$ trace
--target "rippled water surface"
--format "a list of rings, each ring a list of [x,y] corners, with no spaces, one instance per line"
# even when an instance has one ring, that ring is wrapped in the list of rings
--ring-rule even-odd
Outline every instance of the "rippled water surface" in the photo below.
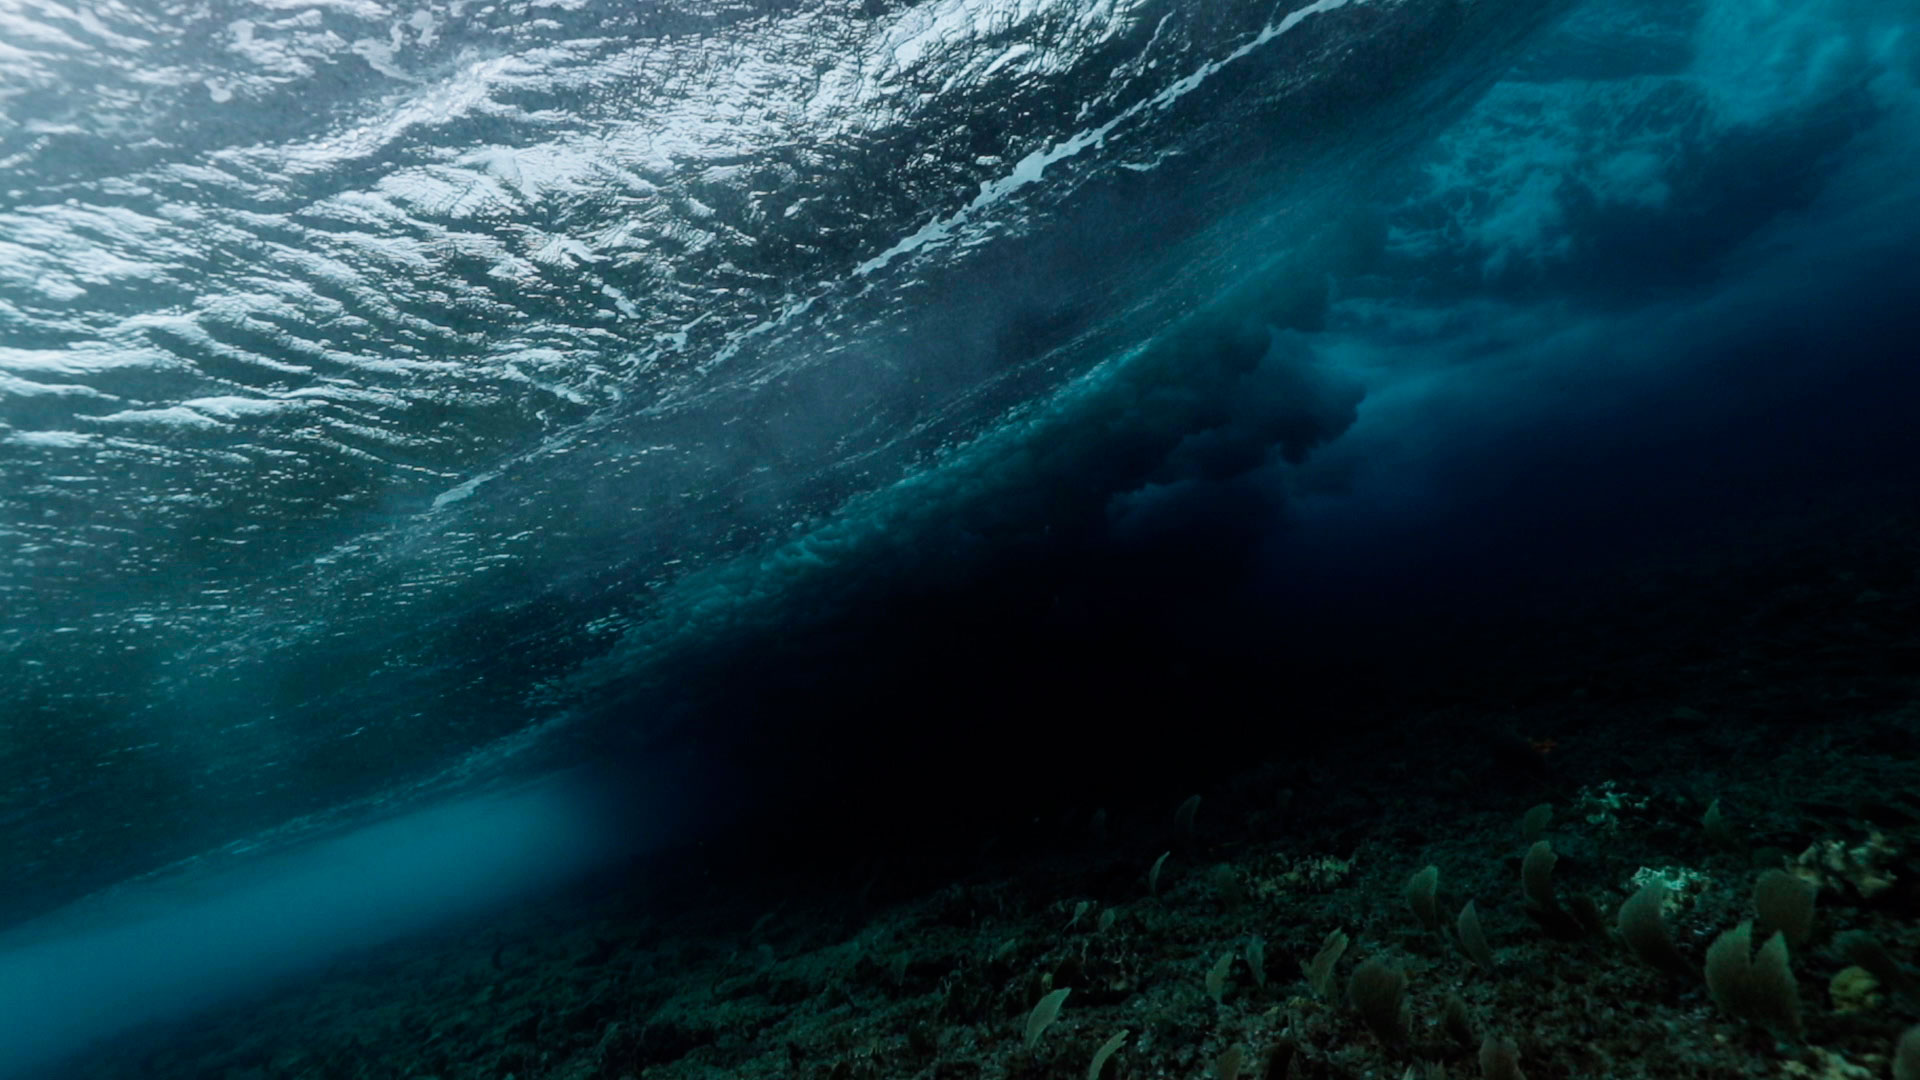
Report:
[[[960,0],[758,3],[0,0],[0,704],[0,850],[11,870],[2,914],[25,917],[131,876],[495,774],[514,760],[560,763],[609,738],[641,746],[688,723],[678,683],[729,681],[836,616],[1009,565],[1240,566],[1267,583],[1318,553],[1398,542],[1407,514],[1555,487],[1527,469],[1621,476],[1755,402],[1817,398],[1821,378],[1880,362],[1913,292],[1920,45],[1906,4],[1861,0],[1524,3],[1513,0]],[[1032,607],[1069,628],[1101,623],[1115,576],[1061,585],[1050,569]],[[1132,611],[1171,626],[1167,596],[1223,581],[1144,576]]]

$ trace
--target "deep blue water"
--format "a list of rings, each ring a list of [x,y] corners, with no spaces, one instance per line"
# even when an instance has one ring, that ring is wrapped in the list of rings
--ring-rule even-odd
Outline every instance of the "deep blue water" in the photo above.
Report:
[[[729,820],[858,821],[878,836],[956,829],[1214,767],[1256,722],[1421,680],[1527,620],[1604,597],[1622,560],[1711,550],[1788,526],[1913,509],[1920,462],[1920,15],[1896,0],[1317,0],[929,0],[923,3],[54,3],[0,1],[0,710],[0,916],[29,947],[0,958],[0,1001],[41,1018],[0,1069],[37,1061],[131,1018],[194,1006],[279,971]],[[169,918],[189,949],[90,961],[133,915]],[[294,919],[249,921],[292,889],[311,899]],[[69,1007],[106,981],[123,997],[99,1015]]]

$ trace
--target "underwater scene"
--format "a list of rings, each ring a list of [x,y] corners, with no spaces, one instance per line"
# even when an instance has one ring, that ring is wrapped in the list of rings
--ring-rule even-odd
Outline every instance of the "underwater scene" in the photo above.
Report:
[[[1383,1080],[1739,1077],[1920,1080],[1920,7],[1911,0],[0,0],[0,1080]]]

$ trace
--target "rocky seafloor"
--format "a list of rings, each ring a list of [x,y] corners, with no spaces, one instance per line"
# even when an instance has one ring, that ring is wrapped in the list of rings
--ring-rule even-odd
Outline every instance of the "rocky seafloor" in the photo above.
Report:
[[[563,895],[339,962],[324,974],[171,1029],[134,1033],[60,1070],[63,1077],[264,1078],[971,1080],[1007,1078],[1740,1077],[1899,1077],[1895,1045],[1920,1018],[1914,961],[1920,957],[1920,541],[1905,517],[1850,540],[1648,564],[1620,575],[1593,607],[1532,627],[1478,665],[1383,698],[1356,693],[1352,714],[1292,714],[1274,699],[1247,706],[1248,744],[1219,746],[1216,780],[1178,789],[1146,776],[1131,799],[1042,817],[958,849],[944,830],[923,850],[843,851],[829,835],[779,861],[725,837],[651,858]],[[1290,755],[1288,731],[1351,724],[1355,739],[1314,738]],[[1758,957],[1722,935],[1756,919],[1750,942]],[[1460,924],[1470,901],[1487,950]],[[1620,910],[1650,880],[1659,882],[1624,920]]]

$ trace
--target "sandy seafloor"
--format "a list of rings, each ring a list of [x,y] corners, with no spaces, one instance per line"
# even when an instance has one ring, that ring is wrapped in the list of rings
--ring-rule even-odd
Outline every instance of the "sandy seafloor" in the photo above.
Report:
[[[957,1080],[1086,1076],[1098,1047],[1124,1031],[1103,1077],[1480,1077],[1480,1042],[1509,1041],[1525,1077],[1888,1077],[1898,1036],[1920,1018],[1913,963],[1920,941],[1920,536],[1913,507],[1878,503],[1843,523],[1807,518],[1738,542],[1644,558],[1606,575],[1589,606],[1452,631],[1484,634],[1483,663],[1354,690],[1351,707],[1291,715],[1282,701],[1247,699],[1244,745],[1220,745],[1218,777],[1190,793],[1140,775],[1135,798],[1005,832],[875,853],[826,835],[755,842],[739,835],[659,855],[563,895],[340,961],[323,975],[176,1028],[137,1032],[59,1070],[71,1078],[772,1078]],[[1753,914],[1755,882],[1774,867],[1818,885],[1811,938],[1788,951],[1804,1027],[1798,1038],[1735,1017],[1716,1005],[1699,972],[1709,943]],[[1636,958],[1615,930],[1616,912],[1646,869],[1675,882],[1666,922],[1690,970],[1667,974]],[[1588,897],[1603,915],[1603,932],[1552,933],[1522,894],[1526,812],[1549,803],[1555,901],[1571,913]],[[1406,973],[1406,1042],[1385,1046],[1347,1000],[1351,972],[1371,961]],[[1482,971],[1454,943],[1455,913],[1473,901],[1496,963]],[[1423,928],[1406,899],[1410,876],[1436,866],[1442,931]],[[1334,930],[1351,936],[1323,998],[1302,970]],[[1054,1023],[1029,1044],[1028,1017],[1049,990],[1070,989]],[[1875,980],[1853,969],[1864,933],[1898,965]],[[1701,820],[1716,799],[1728,835],[1711,836]],[[1444,1021],[1452,997],[1463,1003],[1470,1033]],[[1188,795],[1200,796],[1190,832],[1176,820]],[[1247,957],[1256,938],[1265,954],[1260,978]],[[1354,738],[1310,737],[1342,725]],[[1154,890],[1148,872],[1168,853]]]

